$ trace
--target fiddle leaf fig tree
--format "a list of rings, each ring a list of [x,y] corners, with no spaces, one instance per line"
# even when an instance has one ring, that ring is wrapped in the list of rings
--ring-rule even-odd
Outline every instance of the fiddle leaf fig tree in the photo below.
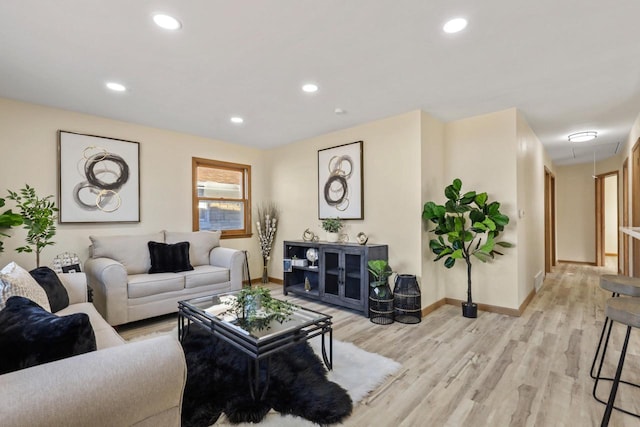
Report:
[[[10,236],[4,232],[15,226],[21,225],[23,222],[21,215],[14,213],[10,210],[6,210],[6,211],[0,214],[0,238],[6,237]],[[0,207],[5,207],[5,199],[0,198]],[[0,242],[0,254],[4,251],[3,243],[1,239]]]
[[[432,201],[425,203],[422,215],[423,220],[436,224],[434,228],[428,231],[434,232],[437,237],[430,240],[429,247],[436,256],[434,262],[444,259],[444,266],[451,269],[458,260],[463,260],[467,268],[467,299],[466,306],[474,307],[473,313],[478,309],[472,301],[472,284],[471,275],[473,258],[484,263],[494,259],[496,255],[504,255],[495,248],[499,247],[508,248],[514,246],[510,243],[497,240],[500,234],[509,222],[508,216],[500,212],[500,202],[489,202],[487,192],[479,193],[473,190],[462,194],[462,183],[460,179],[454,179],[451,185],[446,186],[444,193],[447,200],[444,205],[439,205]],[[463,302],[463,312],[466,317],[476,317],[465,312],[465,306]]]
[[[55,244],[52,240],[56,232],[56,228],[55,224],[57,208],[52,200],[53,196],[51,195],[42,198],[38,197],[33,187],[27,185],[18,192],[8,191],[9,194],[8,199],[15,201],[18,208],[24,224],[24,228],[27,230],[26,245],[16,248],[16,251],[20,253],[24,252],[29,253],[35,252],[36,256],[36,267],[40,267],[40,252],[47,246]]]

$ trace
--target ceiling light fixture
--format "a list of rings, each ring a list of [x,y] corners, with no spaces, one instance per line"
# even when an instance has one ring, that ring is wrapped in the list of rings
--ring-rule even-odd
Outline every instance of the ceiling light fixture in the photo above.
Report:
[[[466,28],[467,24],[467,20],[463,18],[454,18],[456,19],[452,19],[445,23],[443,27],[443,31],[447,33],[456,33]]]
[[[309,93],[314,93],[318,91],[318,87],[317,85],[312,83],[310,83],[303,85],[302,88],[303,91]]]
[[[584,132],[579,132],[568,135],[568,138],[569,142],[584,142],[592,140],[596,138],[597,136],[597,132],[595,131],[582,131]]]
[[[242,124],[244,121],[243,117],[235,116],[230,118],[230,121],[235,124]]]
[[[154,22],[160,27],[164,29],[171,30],[177,30],[181,28],[182,24],[175,18],[171,16],[164,14],[155,14],[153,17]]]
[[[113,91],[119,92],[123,92],[126,91],[126,87],[123,85],[119,83],[113,82],[107,82],[106,85],[107,88]]]

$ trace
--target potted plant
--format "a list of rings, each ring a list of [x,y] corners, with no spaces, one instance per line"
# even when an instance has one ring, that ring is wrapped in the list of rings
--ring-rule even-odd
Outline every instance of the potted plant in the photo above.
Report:
[[[514,246],[510,243],[496,240],[509,222],[508,216],[500,213],[500,203],[495,201],[490,203],[486,192],[480,193],[473,191],[461,193],[462,183],[460,179],[454,179],[451,185],[446,186],[444,193],[447,200],[445,205],[439,205],[431,201],[426,203],[423,209],[422,218],[435,224],[435,228],[431,230],[438,237],[430,240],[430,248],[436,256],[434,262],[443,259],[445,268],[452,268],[457,260],[462,259],[466,263],[467,271],[467,301],[462,303],[463,316],[473,318],[477,317],[477,306],[472,299],[472,259],[477,259],[483,262],[487,262],[502,254],[496,250],[496,246],[508,248]]]
[[[247,330],[256,329],[261,330],[269,327],[270,322],[274,320],[282,323],[290,318],[291,314],[295,311],[296,306],[286,301],[279,300],[272,297],[268,288],[258,286],[256,287],[243,287],[236,295],[227,313],[233,314],[237,319],[239,325]]]
[[[339,233],[343,226],[342,220],[337,217],[335,218],[327,218],[322,220],[322,227],[327,233],[327,242],[337,242],[339,239]]]
[[[23,221],[24,227],[27,231],[27,235],[26,239],[27,245],[15,249],[20,253],[24,252],[29,253],[35,252],[36,256],[36,267],[40,267],[40,252],[47,246],[55,244],[52,239],[56,232],[55,221],[57,217],[55,214],[58,210],[55,206],[54,202],[50,200],[53,196],[51,195],[41,198],[37,196],[34,188],[27,185],[18,192],[8,191],[9,194],[8,199],[15,201]]]
[[[388,283],[388,279],[393,272],[391,268],[386,260],[368,260],[368,270],[374,277],[375,281],[370,282],[371,290],[374,295],[379,298],[386,298],[392,293]]]
[[[7,210],[0,215],[0,238],[5,237],[10,237],[4,231],[16,226],[23,224],[22,216],[14,213],[10,210]],[[0,198],[0,207],[5,207],[5,199]],[[0,239],[0,254],[4,251],[3,243]]]

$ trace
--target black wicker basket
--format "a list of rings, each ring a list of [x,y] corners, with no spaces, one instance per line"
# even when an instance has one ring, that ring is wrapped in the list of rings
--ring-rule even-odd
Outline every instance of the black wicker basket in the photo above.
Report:
[[[421,322],[421,292],[415,275],[403,274],[399,274],[396,276],[393,294],[394,294],[394,317],[397,322],[409,324],[413,324]]]

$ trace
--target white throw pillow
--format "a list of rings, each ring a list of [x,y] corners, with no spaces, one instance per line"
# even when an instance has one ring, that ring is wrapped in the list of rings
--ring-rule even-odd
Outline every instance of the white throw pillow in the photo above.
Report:
[[[93,246],[92,255],[93,258],[106,257],[117,261],[123,264],[128,274],[140,274],[147,273],[151,266],[150,255],[148,245],[148,241],[160,242],[164,242],[164,232],[143,235],[115,236],[89,236]]]
[[[46,292],[27,271],[12,261],[0,271],[0,279],[2,283],[0,291],[0,309],[4,308],[7,299],[12,296],[21,296],[30,299],[39,305],[44,309],[51,312],[50,306]]]
[[[212,249],[219,246],[221,231],[209,231],[187,232],[173,232],[165,231],[165,235],[166,243],[171,244],[187,241],[190,243],[189,256],[190,262],[192,266],[210,265],[210,253]]]

